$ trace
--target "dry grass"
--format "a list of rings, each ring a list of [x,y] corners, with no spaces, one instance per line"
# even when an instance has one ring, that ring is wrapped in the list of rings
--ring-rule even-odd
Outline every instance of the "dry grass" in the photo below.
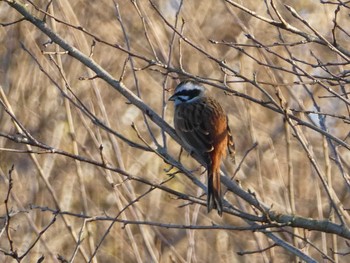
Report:
[[[342,178],[349,173],[349,150],[312,129],[295,123],[286,129],[283,115],[266,107],[267,96],[249,81],[255,78],[265,92],[278,102],[283,97],[289,109],[318,111],[314,105],[320,106],[320,111],[334,115],[326,117],[325,124],[329,133],[349,145],[349,104],[334,96],[321,85],[329,86],[338,94],[342,95],[347,87],[346,75],[342,81],[335,77],[350,68],[347,61],[328,47],[315,43],[257,48],[247,34],[251,35],[264,46],[282,42],[290,44],[304,39],[299,36],[268,24],[222,1],[184,1],[176,28],[193,44],[219,60],[225,60],[228,67],[238,72],[245,80],[221,69],[216,62],[187,43],[176,35],[172,42],[173,30],[167,26],[147,0],[136,1],[138,10],[131,1],[119,1],[120,23],[113,1],[54,1],[48,10],[53,16],[69,24],[81,27],[104,41],[127,48],[123,27],[132,53],[167,64],[172,50],[170,65],[181,73],[180,60],[184,71],[214,84],[227,80],[230,88],[250,97],[228,96],[221,90],[210,87],[211,93],[221,101],[228,114],[237,149],[236,166],[227,160],[224,165],[230,176],[247,152],[257,141],[258,144],[243,161],[237,177],[243,188],[255,192],[257,198],[281,213],[292,214],[318,219],[333,219],[334,213],[321,181],[299,139],[304,138],[314,160],[339,199],[338,209],[348,216],[344,208],[350,208],[349,187]],[[1,136],[0,141],[0,199],[4,200],[8,191],[9,169],[14,165],[12,174],[13,184],[8,205],[11,210],[10,230],[5,229],[6,209],[5,203],[1,203],[0,262],[15,261],[3,251],[11,252],[10,240],[20,256],[25,252],[54,217],[53,212],[32,208],[31,205],[69,212],[75,215],[57,215],[56,219],[22,261],[35,262],[44,254],[46,262],[60,262],[56,255],[75,262],[87,262],[95,252],[92,262],[290,262],[296,260],[293,254],[277,246],[262,252],[239,256],[237,252],[258,251],[272,245],[273,241],[260,232],[229,230],[191,230],[135,224],[115,224],[111,226],[111,221],[85,221],[77,215],[114,217],[133,200],[140,198],[120,215],[120,219],[183,225],[217,225],[246,226],[248,222],[226,213],[222,219],[213,212],[207,215],[205,207],[198,204],[184,206],[187,202],[156,188],[148,193],[150,186],[134,180],[126,180],[122,175],[91,164],[53,153],[33,154],[16,152],[12,150],[28,150],[28,146]],[[44,52],[62,51],[31,23],[24,21],[0,29],[0,83],[3,93],[0,97],[12,109],[13,113],[34,138],[55,148],[101,162],[101,154],[105,162],[157,185],[168,179],[170,166],[154,153],[134,148],[91,121],[82,111],[67,100],[34,61],[34,57],[61,88],[65,89],[64,74],[70,87],[79,100],[105,124],[132,141],[143,144],[132,127],[133,122],[143,139],[154,146],[153,138],[163,146],[162,129],[148,119],[147,126],[142,112],[102,79],[88,79],[95,74],[84,65],[66,54],[52,56],[61,68],[61,73]],[[133,57],[134,68],[142,70],[132,70],[126,51],[97,42],[93,50],[93,59],[118,80],[122,75],[122,81],[131,92],[138,93],[144,102],[160,115],[164,112],[164,120],[172,125],[173,105],[163,106],[163,92],[165,88],[170,90],[178,83],[164,74],[171,71],[159,66],[148,67],[147,61]],[[350,252],[346,239],[315,231],[306,231],[302,229],[285,228],[277,236],[293,245],[293,232],[304,238],[294,239],[294,245],[318,261],[322,261],[322,255],[317,248],[336,262],[349,262],[349,256],[335,256],[331,251]],[[304,32],[315,34],[291,14],[282,4],[289,4],[323,36],[331,42],[335,5],[322,4],[316,1],[279,1],[276,6],[287,22]],[[46,17],[47,24],[63,38],[85,54],[89,55],[93,39],[85,33]],[[200,196],[204,191],[179,172],[165,186],[188,195]],[[165,18],[174,25],[179,0],[169,1],[154,1]],[[15,135],[18,131],[11,119],[0,104],[0,134]],[[14,21],[22,17],[2,0],[0,6],[0,19],[2,23]],[[263,17],[269,17],[264,1],[244,1],[244,5]],[[226,199],[243,211],[254,214],[249,205],[231,193],[227,193]],[[184,153],[181,158],[184,165],[198,176],[204,171]],[[298,118],[320,128],[318,115],[290,112]],[[176,159],[181,148],[171,137],[166,136],[168,153]],[[346,30],[348,10],[343,6],[337,16],[337,23]],[[344,47],[349,47],[349,36],[337,29],[337,42]],[[316,58],[325,63],[339,63],[326,68],[313,67],[306,63],[318,64]],[[44,15],[28,3],[27,9],[41,19]],[[293,57],[300,70],[275,55],[287,58]],[[240,49],[207,40],[240,44]],[[46,9],[44,1],[35,1],[39,8]],[[274,19],[278,19],[269,2],[269,11]],[[345,116],[346,121],[333,116]],[[333,222],[340,223],[336,215]],[[22,43],[32,56],[22,48]],[[311,83],[315,78],[321,83]],[[174,72],[168,76],[178,77]],[[333,152],[334,145],[338,158]],[[344,172],[339,167],[341,162]]]

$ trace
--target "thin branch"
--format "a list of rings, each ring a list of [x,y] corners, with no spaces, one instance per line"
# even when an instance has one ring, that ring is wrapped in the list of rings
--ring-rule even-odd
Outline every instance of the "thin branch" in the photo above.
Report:
[[[15,250],[12,238],[11,231],[11,226],[10,228],[11,222],[11,218],[10,214],[9,201],[11,191],[13,187],[13,184],[12,173],[14,170],[14,166],[13,164],[8,172],[8,180],[9,182],[7,192],[4,203],[5,205],[6,217],[5,226],[5,230],[9,244],[10,250],[12,252],[8,253],[15,259],[19,262],[20,262],[17,251]]]

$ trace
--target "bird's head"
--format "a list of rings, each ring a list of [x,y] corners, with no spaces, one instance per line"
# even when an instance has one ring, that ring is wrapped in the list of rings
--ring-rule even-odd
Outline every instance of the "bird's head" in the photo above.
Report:
[[[189,80],[185,80],[187,81],[182,81],[175,89],[175,91],[173,95],[169,98],[169,101],[174,101],[175,105],[176,106],[183,103],[190,103],[195,101],[200,98],[204,95],[206,90],[202,84]]]

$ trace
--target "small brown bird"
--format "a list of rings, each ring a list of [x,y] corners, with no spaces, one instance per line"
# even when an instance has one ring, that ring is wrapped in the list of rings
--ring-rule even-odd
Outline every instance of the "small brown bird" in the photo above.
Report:
[[[208,177],[207,209],[209,213],[213,208],[217,209],[219,215],[222,216],[222,206],[220,176],[220,166],[222,158],[226,156],[226,150],[227,148],[231,156],[234,156],[234,144],[228,124],[228,120],[226,115],[220,104],[214,99],[206,95],[206,90],[201,84],[196,82],[187,80],[180,83],[176,88],[174,93],[168,100],[173,101],[175,105],[174,122],[175,130],[185,145],[203,159],[206,165]]]

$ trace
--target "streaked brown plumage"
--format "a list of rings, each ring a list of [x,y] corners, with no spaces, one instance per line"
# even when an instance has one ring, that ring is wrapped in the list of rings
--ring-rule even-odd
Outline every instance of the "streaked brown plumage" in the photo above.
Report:
[[[227,116],[219,103],[214,99],[205,95],[205,89],[201,84],[191,81],[183,81],[176,88],[174,94],[169,100],[175,101],[174,125],[177,133],[182,140],[189,148],[200,156],[206,164],[208,172],[208,188],[207,207],[209,212],[214,208],[218,209],[218,214],[222,216],[222,206],[220,176],[220,166],[222,158],[226,156],[226,150],[227,148],[232,156],[234,153],[234,143],[228,125]]]

